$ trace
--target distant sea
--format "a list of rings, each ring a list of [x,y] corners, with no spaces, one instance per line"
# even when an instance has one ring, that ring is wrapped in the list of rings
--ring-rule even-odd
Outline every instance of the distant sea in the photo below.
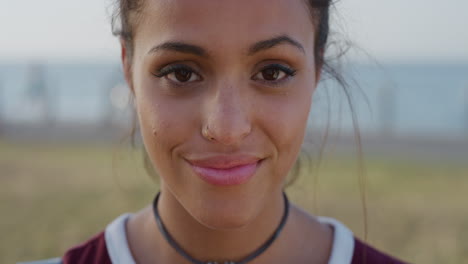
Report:
[[[379,131],[391,131],[395,133],[429,133],[462,136],[468,133],[468,64],[399,64],[370,65],[366,64],[351,64],[342,71],[350,85],[350,93],[361,130],[372,132]],[[112,113],[114,120],[125,109],[125,89],[120,66],[112,63],[90,64],[83,63],[41,64],[12,63],[0,64],[0,120],[7,122],[40,122],[46,113],[56,122],[84,122],[95,123],[101,121]],[[309,126],[322,125],[327,121],[327,110],[329,105],[331,110],[330,121],[332,127],[340,127],[345,130],[350,130],[352,125],[350,111],[341,88],[333,80],[325,80],[319,86],[314,97]]]

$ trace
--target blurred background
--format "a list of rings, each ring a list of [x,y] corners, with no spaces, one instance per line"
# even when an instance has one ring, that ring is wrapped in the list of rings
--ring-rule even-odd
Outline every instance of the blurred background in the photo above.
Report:
[[[365,238],[376,247],[413,263],[468,263],[468,16],[468,2],[464,0],[448,0],[443,2],[432,0],[342,0],[337,4],[333,19],[334,39],[343,40],[350,39],[354,44],[340,68],[351,85],[350,96],[354,113],[349,107],[345,92],[334,82],[326,78],[320,85],[314,98],[299,178],[287,191],[293,201],[315,214],[335,217],[350,227],[358,237]],[[134,212],[149,204],[157,190],[157,182],[145,173],[140,147],[132,147],[129,135],[134,115],[119,63],[119,42],[111,35],[110,20],[112,0],[68,0],[14,1],[0,0],[0,137],[0,264],[60,256],[65,250],[104,229],[109,222],[124,212]],[[362,141],[360,146],[354,131],[352,112],[357,118]],[[362,146],[364,162],[360,162],[359,147]],[[327,134],[326,149],[319,153]]]

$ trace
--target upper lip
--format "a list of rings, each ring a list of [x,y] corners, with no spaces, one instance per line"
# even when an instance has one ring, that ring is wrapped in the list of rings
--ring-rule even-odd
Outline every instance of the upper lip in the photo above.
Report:
[[[239,155],[212,155],[201,158],[186,159],[191,165],[199,167],[218,169],[227,169],[251,164],[259,162],[262,159],[253,155],[246,155],[243,154]]]

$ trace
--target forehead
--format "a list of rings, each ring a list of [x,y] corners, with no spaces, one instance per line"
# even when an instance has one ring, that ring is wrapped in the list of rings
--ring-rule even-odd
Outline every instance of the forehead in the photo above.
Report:
[[[310,18],[309,10],[303,0],[145,0],[145,4],[141,14],[141,18],[135,29],[135,39],[140,39],[153,45],[163,41],[175,40],[195,43],[199,45],[212,47],[217,46],[226,48],[245,47],[256,41],[280,35],[288,35],[301,42],[306,49],[313,48],[314,28]]]

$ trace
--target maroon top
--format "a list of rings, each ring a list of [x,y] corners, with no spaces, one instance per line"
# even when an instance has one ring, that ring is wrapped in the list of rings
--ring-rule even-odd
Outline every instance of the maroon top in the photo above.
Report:
[[[104,233],[103,231],[93,237],[89,240],[79,245],[74,247],[67,251],[62,259],[64,264],[112,264],[107,250]],[[351,264],[404,264],[404,262],[400,261],[381,252],[370,246],[355,238],[355,243],[353,256]]]
[[[354,250],[353,256],[351,264],[405,264],[401,261],[387,255],[364,243],[358,239],[355,238],[354,241],[355,241]]]
[[[62,258],[63,264],[112,264],[107,249],[104,234],[104,232],[101,232],[93,237],[89,240],[68,250]]]

